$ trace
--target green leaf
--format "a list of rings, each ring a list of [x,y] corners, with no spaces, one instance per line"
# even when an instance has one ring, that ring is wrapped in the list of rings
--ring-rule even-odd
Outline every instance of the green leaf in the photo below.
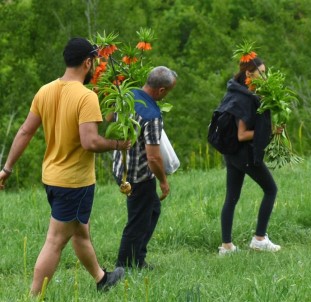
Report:
[[[114,139],[118,139],[122,140],[124,139],[124,135],[122,127],[123,126],[116,122],[110,122],[106,130],[105,135],[107,138]]]
[[[169,103],[164,103],[158,102],[159,107],[162,112],[170,112],[173,107],[174,106]]]

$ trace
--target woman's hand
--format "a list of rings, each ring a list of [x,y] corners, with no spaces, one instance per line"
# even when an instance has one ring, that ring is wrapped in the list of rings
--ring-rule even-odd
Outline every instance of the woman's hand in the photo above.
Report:
[[[252,130],[248,130],[246,124],[243,120],[239,120],[238,123],[238,141],[242,142],[245,141],[249,141],[253,139],[254,135],[254,131]]]

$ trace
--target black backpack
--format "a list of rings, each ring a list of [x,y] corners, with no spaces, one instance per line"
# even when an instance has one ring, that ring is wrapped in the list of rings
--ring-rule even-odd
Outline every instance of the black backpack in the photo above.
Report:
[[[237,135],[237,127],[235,119],[235,116],[230,113],[225,111],[221,112],[215,110],[212,117],[211,122],[208,129],[208,136],[207,138],[209,143],[218,151],[223,154],[232,154],[237,152],[239,147],[239,143]]]

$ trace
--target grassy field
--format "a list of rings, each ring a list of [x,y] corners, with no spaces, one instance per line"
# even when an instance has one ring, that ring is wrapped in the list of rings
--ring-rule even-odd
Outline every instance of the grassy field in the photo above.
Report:
[[[160,221],[149,247],[149,255],[147,261],[156,266],[154,271],[128,271],[124,280],[116,287],[107,293],[99,295],[95,290],[95,284],[84,268],[79,265],[70,245],[64,250],[60,265],[46,292],[46,301],[66,302],[71,301],[134,301],[168,302],[173,301],[226,301],[235,302],[254,301],[258,302],[301,301],[311,301],[311,259],[310,255],[311,241],[311,191],[310,170],[311,160],[306,160],[303,164],[273,172],[279,189],[277,200],[270,222],[268,232],[272,241],[281,245],[283,250],[275,254],[250,251],[248,247],[255,228],[257,213],[262,195],[261,190],[247,177],[240,201],[236,209],[233,233],[234,242],[242,251],[230,257],[219,257],[217,253],[221,243],[220,228],[220,213],[224,197],[225,173],[224,169],[217,169],[206,172],[200,171],[179,172],[170,176],[171,194],[163,203]],[[49,210],[43,187],[35,187],[17,192],[0,192],[0,205],[0,298],[0,302],[30,301],[27,297],[32,277],[32,271],[37,256],[44,241],[49,218]],[[125,200],[115,184],[97,187],[94,207],[91,219],[91,229],[92,239],[101,264],[109,269],[113,269],[121,234],[126,218]]]

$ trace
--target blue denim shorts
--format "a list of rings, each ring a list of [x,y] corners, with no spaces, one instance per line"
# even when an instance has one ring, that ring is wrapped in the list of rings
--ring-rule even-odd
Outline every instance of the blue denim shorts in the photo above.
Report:
[[[76,220],[84,224],[88,223],[92,208],[94,196],[95,184],[89,186],[78,188],[66,188],[54,186],[45,185],[47,196],[48,201],[51,207],[51,216],[55,219],[59,221],[66,222],[70,222]]]

